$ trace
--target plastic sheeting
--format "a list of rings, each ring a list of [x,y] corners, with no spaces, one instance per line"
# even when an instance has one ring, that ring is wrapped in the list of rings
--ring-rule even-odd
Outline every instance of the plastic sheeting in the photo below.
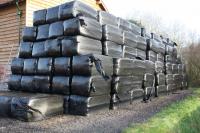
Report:
[[[88,96],[92,96],[105,95],[110,93],[111,83],[111,79],[107,80],[106,80],[101,76],[74,76],[72,77],[71,90],[71,94],[73,95]]]
[[[102,45],[103,49],[103,54],[108,56],[116,58],[120,58],[123,57],[123,46],[113,42],[109,41],[105,41],[102,43],[103,47]]]
[[[112,25],[118,27],[119,23],[119,19],[113,15],[107,12],[103,11],[98,11],[98,22],[102,25],[109,24],[107,25]]]
[[[33,47],[32,53],[32,57],[46,57],[47,55],[46,51],[45,50],[45,42],[43,41],[41,42],[34,42]]]
[[[54,61],[54,75],[65,75],[69,76],[70,74],[71,63],[70,58],[66,57],[57,57],[59,58],[55,58]]]
[[[70,78],[66,76],[54,76],[52,82],[52,93],[55,94],[62,94],[69,95],[70,93]]]
[[[57,22],[50,24],[49,30],[49,34],[48,37],[51,38],[55,38],[61,36],[63,36],[64,32],[63,22],[62,21],[58,21],[60,22]]]
[[[25,27],[22,32],[22,37],[23,41],[35,41],[36,37],[36,33],[37,35],[36,30],[37,30],[36,27]]]
[[[46,18],[46,22],[48,23],[52,23],[56,21],[58,21],[58,16],[59,6],[54,6],[56,7],[49,8],[47,9]]]
[[[102,29],[103,33],[102,39],[105,41],[110,41],[123,45],[123,31],[120,29],[114,26],[110,25],[103,25],[103,31]]]
[[[61,56],[61,39],[54,39],[52,40],[46,40],[45,43],[44,48],[45,54],[46,52],[48,56],[53,57],[57,57]]]
[[[81,35],[95,39],[100,40],[102,39],[102,28],[100,24],[100,23],[93,19],[85,17],[77,17],[79,18],[75,18],[67,20],[66,19],[63,23],[64,27],[64,35],[68,36]]]
[[[11,70],[12,74],[22,74],[23,73],[24,59],[20,58],[13,58],[11,64]]]
[[[92,110],[94,110],[94,109],[106,104],[109,104],[110,98],[110,96],[108,95],[97,96],[91,97],[86,97],[75,95],[71,95],[70,98],[69,109],[69,113],[72,114],[77,115],[81,115],[85,116],[89,114],[88,113]]]
[[[86,4],[82,3],[84,2],[78,1],[74,1],[70,2],[63,4],[59,6],[59,11],[58,13],[59,19],[63,19],[62,20],[76,17],[81,16],[89,17],[97,20],[97,11],[96,11],[92,8]]]
[[[38,26],[37,38],[35,39],[38,41],[44,40],[48,39],[49,35],[49,24],[44,24],[46,25],[42,25]]]
[[[32,57],[32,55],[33,43],[31,42],[22,42],[20,43],[19,52],[19,57],[22,58],[28,58]]]
[[[36,73],[37,65],[37,59],[25,59],[24,62],[23,73],[26,74],[35,74]]]
[[[136,48],[137,46],[137,36],[131,32],[127,31],[124,31],[124,35],[123,39],[124,45],[128,46],[132,48]]]
[[[11,90],[19,90],[21,87],[21,80],[22,76],[20,75],[15,75],[13,74],[9,76],[8,85],[8,89]]]
[[[102,52],[102,46],[101,42],[96,40],[81,36],[76,36],[72,37],[67,37],[62,40],[62,56],[72,56],[79,55],[92,54],[90,53],[96,54],[100,54],[101,56]]]
[[[124,57],[126,58],[135,59],[137,56],[137,50],[138,49],[127,46],[125,46],[124,49]]]
[[[45,9],[42,10],[34,11],[33,16],[33,24],[34,26],[38,25],[45,24],[46,20],[46,16],[47,10]]]
[[[37,72],[36,73],[40,75],[40,74],[43,75],[50,75],[52,72],[53,65],[53,61],[52,58],[40,58],[38,59],[37,68]]]
[[[147,60],[149,60],[153,62],[156,62],[157,58],[157,53],[154,53],[156,52],[149,50],[151,51],[147,51]]]

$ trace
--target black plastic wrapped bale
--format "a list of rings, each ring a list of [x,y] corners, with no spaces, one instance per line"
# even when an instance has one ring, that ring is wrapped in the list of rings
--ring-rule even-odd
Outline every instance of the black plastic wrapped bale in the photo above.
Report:
[[[59,19],[65,20],[70,18],[74,18],[79,16],[83,16],[92,18],[97,20],[97,11],[92,8],[86,4],[82,3],[84,2],[78,1],[77,0],[75,1],[70,2],[60,5],[59,7],[59,11],[58,13]]]
[[[33,24],[34,26],[38,25],[45,24],[46,20],[46,16],[47,10],[45,9],[42,10],[34,11],[33,16]]]
[[[13,58],[11,64],[11,70],[12,74],[23,74],[24,60],[25,59],[19,58]]]
[[[142,60],[146,60],[146,51],[144,50],[138,49],[137,47],[136,51],[137,49],[137,57],[135,58]]]
[[[169,84],[174,84],[173,75],[174,74],[167,74],[166,77],[166,82],[167,86]]]
[[[11,111],[12,117],[13,117],[19,120],[26,121],[37,121],[46,119],[50,117],[58,115],[63,114],[63,107],[64,101],[62,96],[55,95],[41,94],[31,94],[33,95],[28,94],[23,96],[17,97],[13,97],[11,103]]]
[[[131,32],[128,31],[124,31],[123,41],[125,46],[128,46],[132,48],[136,48],[137,46],[137,36]]]
[[[70,78],[66,76],[54,76],[52,82],[52,93],[55,94],[62,94],[69,95],[70,91]]]
[[[22,58],[28,58],[32,57],[32,55],[33,43],[31,42],[22,42],[20,43],[19,52],[19,57]]]
[[[38,26],[37,36],[36,40],[39,41],[48,39],[49,35],[49,24],[44,24],[46,25],[42,25]]]
[[[73,75],[81,75],[88,76],[97,75],[101,75],[105,78],[111,76],[113,73],[113,67],[112,58],[107,56],[102,55],[90,54],[89,55],[75,56],[73,57],[72,70]]]
[[[46,54],[51,57],[57,57],[61,56],[61,40],[59,37],[58,39],[46,40],[45,43],[44,47],[45,51]]]
[[[143,85],[145,88],[148,87],[153,87],[155,83],[155,79],[154,74],[152,74],[146,73],[144,76],[143,82],[144,80]]]
[[[164,71],[164,63],[159,61],[156,61],[155,64],[155,72],[158,73],[163,73]]]
[[[13,75],[13,74],[9,76],[8,85],[8,89],[11,90],[20,90],[21,88],[21,83],[20,85],[22,76],[20,75]]]
[[[102,53],[105,55],[116,58],[120,58],[123,57],[123,46],[118,44],[114,42],[109,41],[105,41],[102,43],[103,51]]]
[[[70,101],[69,104],[69,113],[75,115],[81,115],[85,116],[89,115],[90,112],[104,105],[108,105],[110,101],[110,96],[108,95],[104,95],[91,97],[87,97],[75,95],[71,95],[69,101]]]
[[[172,63],[173,63],[173,57],[170,55],[165,55],[165,62]]]
[[[149,50],[148,52],[147,50],[147,60],[149,60],[153,62],[156,62],[157,58],[157,53],[156,53],[153,51]]]
[[[170,63],[166,63],[165,66],[165,73],[168,74],[172,74],[172,64]]]
[[[66,95],[65,97],[64,95],[64,107],[63,105],[64,110],[64,114],[68,114],[69,112],[69,100],[70,96]]]
[[[62,42],[62,56],[70,56],[81,55],[90,54],[92,53],[101,55],[102,53],[102,46],[101,42],[96,40],[81,36],[75,36],[73,37],[68,37],[63,39]]]
[[[98,22],[102,25],[107,25],[105,24],[116,26],[116,28],[119,24],[119,19],[113,15],[105,11],[98,11]]]
[[[111,78],[107,80],[106,80],[101,76],[74,76],[72,77],[71,90],[71,94],[74,95],[88,96],[92,96],[105,95],[110,93],[111,87]]]
[[[37,70],[36,74],[41,75],[51,75],[53,66],[53,62],[52,58],[39,58],[38,61],[37,66]]]
[[[41,42],[34,42],[33,47],[32,53],[32,57],[46,57],[47,55],[47,53],[45,51],[45,42],[43,41]]]
[[[57,57],[59,58],[55,58],[54,61],[54,75],[65,75],[69,76],[70,74],[71,63],[70,58],[66,57]]]
[[[172,73],[174,74],[178,74],[178,65],[176,64],[172,64]]]
[[[165,58],[163,54],[158,53],[157,56],[157,61],[164,62],[165,60]]]
[[[150,50],[151,50],[157,53],[165,54],[165,46],[162,42],[158,42],[154,40],[150,39],[147,39],[147,49]]]
[[[35,92],[36,90],[35,89],[34,80],[34,76],[22,76],[21,82],[21,86],[20,90],[22,91],[31,92]]]
[[[172,46],[166,45],[165,48],[166,52],[165,50],[166,55],[173,55],[173,50],[174,50]]]
[[[147,50],[147,45],[146,38],[141,36],[137,36],[137,48],[145,51]]]
[[[58,16],[59,6],[54,6],[56,7],[49,8],[47,9],[46,18],[46,22],[48,23],[52,23],[56,21],[58,21]]]
[[[121,58],[114,58],[113,61],[113,68],[114,66],[113,70],[114,68],[113,73],[114,75],[123,76],[130,76],[135,75],[133,76],[141,75],[143,76],[146,70],[146,65],[145,61],[135,59]]]
[[[123,43],[123,31],[120,29],[114,26],[110,25],[103,25],[102,29],[103,33],[102,39],[105,41],[111,41],[122,45]]]
[[[35,41],[36,37],[37,31],[36,27],[25,27],[22,32],[22,40],[26,42],[27,41]]]
[[[64,32],[63,22],[62,21],[58,21],[60,22],[57,22],[50,24],[49,31],[49,38],[55,38],[61,36],[63,36]]]
[[[27,75],[31,74],[35,74],[36,73],[37,65],[37,59],[24,59],[24,64],[23,73],[25,74],[29,74]]]
[[[137,56],[137,50],[138,49],[134,48],[128,46],[125,46],[124,49],[124,56],[122,57],[126,58],[135,59]]]
[[[50,93],[51,89],[50,91],[50,84],[51,86],[50,81],[50,76],[34,76],[34,85],[36,92],[49,93]]]
[[[145,60],[144,63],[145,61],[145,66],[146,70],[145,68],[145,73],[152,74],[156,73],[155,72],[155,63],[151,61]]]
[[[66,19],[63,23],[64,29],[64,34],[65,36],[69,36],[80,35],[88,37],[99,40],[103,39],[102,38],[102,27],[99,22],[96,22],[98,21],[90,18],[84,17],[77,17],[79,18],[75,18],[67,20]]]

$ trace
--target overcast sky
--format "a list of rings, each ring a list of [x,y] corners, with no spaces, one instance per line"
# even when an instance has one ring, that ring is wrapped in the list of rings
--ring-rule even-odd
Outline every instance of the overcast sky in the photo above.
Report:
[[[140,17],[142,15],[146,14],[150,14],[155,15],[160,17],[164,23],[164,25],[168,25],[174,23],[179,23],[189,30],[198,32],[200,35],[200,0],[103,0],[107,7],[110,13],[120,17],[127,18],[134,17],[133,14],[137,14],[136,17]],[[143,18],[138,18],[141,19]]]

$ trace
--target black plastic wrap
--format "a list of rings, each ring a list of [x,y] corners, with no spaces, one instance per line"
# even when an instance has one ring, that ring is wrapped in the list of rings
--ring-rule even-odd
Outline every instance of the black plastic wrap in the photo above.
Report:
[[[103,51],[102,53],[105,55],[116,58],[120,58],[123,57],[123,46],[113,42],[109,41],[105,41],[102,43]]]
[[[51,40],[46,40],[45,43],[44,47],[45,51],[46,54],[47,52],[47,55],[53,57],[57,57],[61,56],[61,39],[55,39]]]
[[[173,78],[173,74],[167,74],[166,77],[166,84],[168,85],[169,84],[173,84],[174,82]]]
[[[137,48],[137,58],[141,60],[146,60],[146,52],[147,51],[143,50]]]
[[[34,76],[22,76],[21,83],[21,89],[20,90],[28,92],[35,92],[34,80]]]
[[[165,73],[168,74],[172,74],[172,64],[170,63],[166,63],[165,66]]]
[[[101,56],[102,52],[102,46],[101,42],[96,40],[81,36],[76,36],[74,37],[68,37],[62,40],[62,55],[65,56],[72,56],[79,55],[92,54],[90,53],[96,54],[100,54]]]
[[[57,22],[50,24],[49,31],[49,38],[55,38],[61,36],[63,36],[64,32],[64,28],[63,23],[64,22],[61,21]]]
[[[13,75],[13,74],[9,76],[8,85],[8,89],[11,90],[20,90],[21,86],[21,84],[20,84],[22,76],[20,75]]]
[[[50,93],[50,76],[34,76],[34,85],[36,92],[49,93]]]
[[[125,46],[124,49],[124,58],[126,58],[135,59],[137,56],[137,50],[138,49],[127,46]]]
[[[32,55],[33,43],[31,42],[22,42],[20,43],[19,52],[19,57],[22,58],[30,58]]]
[[[164,57],[165,58],[163,54],[158,53],[157,56],[157,61],[164,62],[165,61]]]
[[[66,76],[54,76],[52,82],[52,93],[55,94],[62,94],[69,95],[70,91],[70,78]]]
[[[12,74],[23,74],[24,60],[25,59],[19,58],[13,58],[11,64],[11,70]]]
[[[124,31],[123,42],[124,40],[124,45],[128,46],[132,48],[136,48],[137,46],[137,36],[131,32],[127,31]]]
[[[141,36],[137,36],[137,48],[142,50],[146,51],[147,47],[147,45],[146,38]]]
[[[144,75],[144,74],[146,70],[146,65],[145,61],[135,59],[121,58],[114,58],[113,61],[114,66],[113,70],[114,69],[113,73],[114,75],[123,76],[130,76],[135,75],[133,76],[140,75]]]
[[[45,24],[46,20],[46,16],[47,10],[45,9],[42,10],[34,11],[33,16],[33,25],[36,25],[34,26],[38,25]]]
[[[66,95],[65,97],[64,95],[64,114],[68,114],[69,112],[69,100],[70,96]]]
[[[104,24],[112,25],[118,27],[119,23],[119,19],[113,15],[105,11],[98,11],[98,20],[101,25],[106,25]]]
[[[104,105],[109,104],[110,100],[110,96],[109,95],[105,95],[90,97],[85,97],[76,95],[72,95],[70,96],[69,109],[69,113],[72,114],[77,115],[81,115],[85,116],[89,114],[89,112],[90,112],[96,108],[101,106]]]
[[[43,57],[47,56],[47,53],[45,51],[45,42],[44,41],[42,42],[34,42],[33,47],[32,53],[32,57]]]
[[[36,73],[40,75],[40,74],[43,75],[50,75],[52,72],[53,65],[53,61],[52,58],[40,58],[38,59],[37,68],[37,72]]]
[[[100,24],[100,23],[93,19],[85,17],[77,17],[79,18],[75,18],[67,20],[66,19],[63,23],[64,29],[64,35],[68,36],[81,35],[95,39],[100,40],[102,39],[102,28]]]
[[[26,41],[24,42],[29,41],[35,41],[36,37],[37,31],[36,27],[25,27],[22,32],[22,37],[23,41]]]
[[[58,21],[58,16],[59,6],[54,6],[56,7],[49,8],[47,9],[46,18],[46,22],[48,23],[52,23],[56,21]]]
[[[113,69],[112,58],[107,56],[102,55],[90,54],[89,55],[75,56],[73,57],[72,70],[73,75],[82,75],[86,76],[101,75],[104,77],[108,76],[109,78],[113,73]]]
[[[178,65],[176,64],[172,64],[172,73],[174,74],[178,74]]]
[[[166,81],[166,77],[164,73],[159,73],[157,74],[156,75],[156,85],[165,85]]]
[[[144,79],[143,86],[146,87],[153,87],[155,82],[155,78],[154,74],[145,73],[147,74],[144,75]]]
[[[65,75],[69,76],[70,74],[70,66],[71,68],[70,58],[66,57],[57,57],[59,58],[55,58],[54,61],[54,75]]]
[[[110,93],[111,87],[111,79],[107,80],[106,80],[101,76],[74,76],[72,77],[71,90],[71,94],[73,95],[90,96],[107,95]]]
[[[123,43],[123,31],[120,29],[114,26],[110,25],[103,25],[102,29],[103,33],[102,39],[105,41],[111,41],[122,45]]]
[[[75,1],[70,2],[60,5],[59,7],[59,11],[58,13],[59,19],[67,19],[76,17],[81,16],[89,17],[97,20],[97,11],[96,11],[92,8],[86,4],[82,3],[84,2],[78,1],[77,0]]]
[[[13,97],[11,103],[11,113],[14,118],[25,121],[37,121],[46,119],[53,116],[63,114],[63,107],[64,101],[62,96],[55,95],[39,94],[31,94],[33,95],[28,94],[23,96],[17,97]]]
[[[149,60],[153,62],[156,62],[157,58],[157,53],[156,53],[153,51],[149,50],[148,52],[147,50],[147,60]]]
[[[159,61],[156,61],[155,64],[155,72],[158,73],[163,73],[164,71],[164,63]]]
[[[35,74],[36,73],[37,65],[37,59],[26,59],[24,60],[24,64],[23,73],[26,74]]]
[[[165,46],[162,42],[158,42],[154,40],[150,39],[147,39],[147,42],[148,50],[151,50],[157,53],[165,54]]]
[[[11,105],[12,95],[8,95],[9,92],[7,92],[1,91],[0,94],[0,107],[1,105],[0,112],[0,116],[2,117],[6,117],[11,116]]]
[[[36,40],[39,41],[48,39],[49,33],[49,24],[44,24],[46,25],[42,25],[38,26],[37,36]]]
[[[155,72],[155,63],[151,61],[146,60],[144,61],[146,66],[145,65],[146,70],[145,68],[145,73],[154,74]]]

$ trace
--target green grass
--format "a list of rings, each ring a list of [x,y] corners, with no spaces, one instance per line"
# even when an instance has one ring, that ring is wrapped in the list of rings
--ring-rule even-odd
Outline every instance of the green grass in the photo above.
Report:
[[[141,124],[133,124],[131,125],[122,132],[127,133],[200,133],[200,88],[198,89],[193,89],[193,95],[189,96],[185,99],[181,101],[177,102],[174,103],[168,106],[151,118],[146,122]]]

